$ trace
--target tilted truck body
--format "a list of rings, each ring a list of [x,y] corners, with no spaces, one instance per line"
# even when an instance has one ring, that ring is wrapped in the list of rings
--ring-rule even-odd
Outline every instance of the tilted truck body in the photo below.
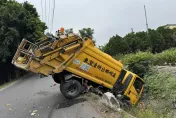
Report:
[[[100,50],[96,47],[91,39],[85,38],[84,40],[77,35],[73,34],[68,34],[66,35],[62,34],[57,38],[49,37],[39,42],[34,44],[24,39],[22,41],[18,48],[16,53],[12,61],[15,66],[22,69],[47,76],[52,75],[55,82],[60,83],[60,89],[64,96],[68,98],[74,98],[78,96],[81,92],[81,88],[87,84],[91,84],[95,86],[101,86],[110,91],[116,96],[123,94],[124,98],[130,101],[130,103],[134,105],[138,101],[141,96],[144,87],[144,83],[142,79],[135,74],[129,71],[123,69],[123,65],[118,61],[114,59],[110,56]]]

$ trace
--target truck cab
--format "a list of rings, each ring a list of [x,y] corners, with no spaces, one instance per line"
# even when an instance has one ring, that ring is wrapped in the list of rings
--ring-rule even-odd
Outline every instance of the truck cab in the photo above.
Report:
[[[124,96],[125,96],[125,100],[129,100],[132,105],[136,104],[140,98],[144,88],[144,80],[137,75],[127,70],[123,69],[122,70],[115,84],[114,83],[113,90],[112,88],[114,94],[116,95],[120,94]]]
[[[136,74],[129,72],[129,73],[126,78],[124,83],[124,84],[127,84],[128,82],[128,86],[124,93],[124,95],[128,97],[129,99],[130,97],[130,101],[133,105],[137,103],[137,102],[141,97],[142,92],[144,88],[144,83],[143,79],[136,75]],[[125,83],[126,82],[127,80],[127,83]]]

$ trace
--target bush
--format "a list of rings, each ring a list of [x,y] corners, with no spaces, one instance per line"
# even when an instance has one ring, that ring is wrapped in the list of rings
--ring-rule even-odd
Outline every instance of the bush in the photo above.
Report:
[[[153,58],[153,57],[152,53],[148,52],[138,52],[135,54],[128,54],[123,57],[122,58],[122,62],[123,64],[128,66],[128,69],[132,71],[142,77],[143,77],[145,73],[149,70],[149,65],[151,62]]]
[[[147,52],[136,52],[138,53],[133,54],[135,53],[127,54],[122,58],[123,62],[123,64],[128,65],[130,64],[139,62],[144,61],[150,61],[151,60],[153,55],[151,54],[153,53]]]
[[[167,50],[166,50],[161,53],[153,54],[149,52],[140,52],[128,54],[125,55],[121,54],[114,56],[115,59],[120,60],[121,58],[123,65],[124,65],[128,67],[128,69],[132,71],[142,77],[143,77],[145,73],[149,70],[149,65],[162,65],[160,66],[167,65],[175,65],[176,63],[176,48],[172,48]]]
[[[153,64],[156,65],[163,65],[168,64],[175,65],[176,61],[176,48],[171,48],[171,49],[164,51],[161,53],[156,54],[154,55]]]

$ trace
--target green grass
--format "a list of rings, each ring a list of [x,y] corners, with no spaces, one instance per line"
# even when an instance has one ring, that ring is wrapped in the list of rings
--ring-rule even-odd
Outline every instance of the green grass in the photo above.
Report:
[[[151,109],[153,108],[149,108],[142,110],[141,110],[137,107],[135,107],[133,108],[128,112],[134,115],[135,117],[140,118],[171,118],[172,117],[171,114],[165,113],[167,114],[161,114],[153,110]]]
[[[148,94],[154,98],[161,99],[159,98],[168,100],[169,99],[174,99],[172,98],[176,97],[176,78],[172,75],[167,72],[161,72],[152,70],[146,74],[144,78],[145,80],[145,82],[148,88]]]

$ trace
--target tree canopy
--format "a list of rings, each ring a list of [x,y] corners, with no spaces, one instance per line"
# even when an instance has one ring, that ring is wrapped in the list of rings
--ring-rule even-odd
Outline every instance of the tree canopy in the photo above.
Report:
[[[159,27],[155,30],[150,28],[148,32],[141,31],[143,32],[132,32],[123,37],[116,35],[110,38],[108,43],[104,46],[101,47],[102,50],[107,53],[113,56],[114,55],[121,54],[134,53],[138,51],[149,51],[153,53],[157,53],[162,52],[162,51],[176,46],[176,29],[171,29],[167,28],[165,26]]]
[[[46,28],[45,23],[41,22],[41,21],[37,12],[33,5],[32,5],[27,2],[22,3],[24,4],[17,3],[19,2],[13,1],[1,0],[0,5],[0,38],[0,62],[5,62],[14,55],[15,52],[19,43],[20,43],[23,38],[25,38],[33,42],[37,39],[44,35],[44,31],[47,27]]]
[[[93,39],[94,29],[88,28],[84,28],[81,30],[79,30],[79,32],[82,38],[87,37]]]

